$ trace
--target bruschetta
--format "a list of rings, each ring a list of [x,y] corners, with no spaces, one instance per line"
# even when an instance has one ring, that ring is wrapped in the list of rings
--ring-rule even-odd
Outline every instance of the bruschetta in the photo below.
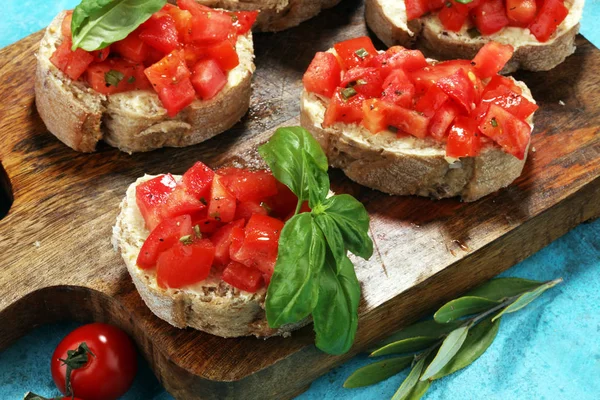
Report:
[[[48,130],[69,147],[82,152],[92,152],[100,140],[129,153],[147,151],[166,146],[181,147],[202,142],[228,129],[241,119],[248,109],[251,89],[251,78],[254,71],[251,26],[258,12],[242,12],[236,13],[214,10],[200,5],[191,0],[180,0],[179,7],[169,4],[154,14],[126,37],[96,51],[86,51],[81,48],[72,49],[71,12],[62,12],[49,25],[39,46],[35,88],[37,109]]]
[[[415,45],[429,57],[443,60],[459,58],[471,59],[484,44],[493,41],[513,46],[515,53],[502,72],[507,73],[520,69],[535,71],[543,71],[552,69],[575,51],[575,37],[578,32],[585,0],[438,0],[366,0],[366,20],[369,27],[388,46],[399,45],[410,47]]]
[[[440,198],[459,196],[465,201],[473,201],[508,185],[521,174],[529,147],[533,112],[538,108],[524,83],[497,74],[512,55],[512,47],[492,42],[486,44],[473,59],[438,62],[426,59],[420,51],[394,46],[383,52],[377,52],[369,38],[363,37],[338,43],[328,52],[317,53],[304,76],[304,89],[301,100],[301,124],[319,141],[332,166],[341,168],[349,178],[363,185],[394,195],[416,195]]]

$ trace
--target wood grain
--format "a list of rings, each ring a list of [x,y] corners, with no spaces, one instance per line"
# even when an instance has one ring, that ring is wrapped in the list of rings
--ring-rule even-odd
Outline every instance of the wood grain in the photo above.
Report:
[[[254,78],[251,112],[233,129],[205,143],[183,149],[166,149],[130,156],[102,144],[96,154],[78,154],[47,133],[33,106],[34,55],[40,32],[0,51],[0,131],[3,136],[0,157],[12,184],[14,204],[0,226],[0,350],[38,324],[65,319],[106,321],[119,325],[133,335],[139,347],[168,391],[178,398],[192,399],[243,398],[248,399],[289,398],[306,389],[313,379],[436,306],[512,266],[586,220],[600,215],[600,74],[600,52],[582,37],[577,38],[578,51],[550,73],[518,73],[517,78],[526,81],[542,108],[536,114],[532,149],[523,174],[513,186],[471,204],[451,199],[439,201],[413,197],[393,197],[353,184],[338,171],[330,172],[334,191],[352,194],[365,204],[372,217],[371,231],[377,248],[370,262],[357,261],[357,272],[363,291],[357,340],[351,352],[341,357],[328,356],[315,349],[310,325],[288,339],[274,338],[265,341],[252,338],[223,339],[189,329],[179,330],[153,316],[141,301],[118,255],[113,252],[110,242],[111,228],[128,184],[144,173],[183,172],[199,159],[214,167],[228,164],[257,162],[256,145],[267,140],[274,127],[297,123],[302,74],[315,52],[328,48],[337,41],[366,33],[361,2],[348,0],[299,27],[279,34],[257,34],[255,38],[257,72]]]

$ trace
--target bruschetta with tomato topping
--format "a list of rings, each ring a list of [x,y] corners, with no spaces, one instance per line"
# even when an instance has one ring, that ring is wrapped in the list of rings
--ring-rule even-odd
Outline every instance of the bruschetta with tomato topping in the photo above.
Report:
[[[223,337],[232,337],[252,335],[263,337],[282,335],[310,322],[307,320],[273,329],[267,324],[264,307],[266,293],[277,258],[279,237],[285,221],[296,210],[297,198],[286,186],[278,182],[269,171],[261,170],[253,171],[231,167],[214,171],[202,163],[198,162],[180,177],[169,174],[142,177],[130,186],[120,207],[120,212],[113,230],[113,244],[120,253],[139,293],[152,312],[162,319],[179,328],[190,327]]]
[[[39,47],[35,88],[37,109],[49,131],[70,147],[80,152],[92,152],[100,140],[129,153],[147,151],[162,147],[182,147],[202,142],[230,128],[245,114],[249,106],[252,75],[254,71],[251,27],[257,16],[257,11],[234,12],[215,10],[198,4],[193,0],[178,0],[178,6],[168,4],[158,11],[148,14],[148,18],[124,38],[107,44],[105,38],[97,50],[89,51],[77,47],[84,33],[74,38],[72,28],[75,18],[79,25],[85,23],[77,12],[61,12],[48,27]],[[94,36],[115,35],[106,28]]]
[[[505,65],[504,74],[519,69],[538,71],[550,70],[560,63],[575,50],[575,37],[578,32],[584,4],[584,0],[366,0],[366,20],[368,25],[387,46],[401,45],[407,47],[415,45],[429,57],[443,60],[459,58],[472,59],[480,48],[490,41],[511,45],[514,49],[513,58]]]
[[[341,0],[253,0],[249,1],[243,0],[195,0],[198,2],[207,6],[237,11],[254,10],[260,10],[257,21],[253,27],[254,31],[269,32],[281,31],[296,26],[305,21],[317,15],[323,10],[333,7],[338,4]],[[170,0],[172,3],[176,0]]]
[[[497,74],[512,56],[512,46],[488,42],[472,60],[457,60],[441,62],[427,60],[420,51],[394,46],[383,52],[377,52],[368,36],[337,43],[330,51],[317,53],[303,77],[304,88],[301,101],[301,124],[319,141],[332,166],[340,168],[354,181],[390,194],[427,196],[434,198],[461,196],[464,201],[473,201],[508,185],[521,174],[529,147],[533,112],[538,108],[524,83]]]

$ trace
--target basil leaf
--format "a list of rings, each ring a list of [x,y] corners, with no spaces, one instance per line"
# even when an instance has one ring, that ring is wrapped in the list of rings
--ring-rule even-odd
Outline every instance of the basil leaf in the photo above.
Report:
[[[395,394],[393,395],[392,400],[404,400],[408,399],[411,393],[419,381],[419,378],[424,367],[426,357],[422,357],[414,366],[409,374],[403,382]]]
[[[472,296],[465,296],[451,301],[442,306],[434,315],[435,320],[440,323],[445,323],[469,315],[484,311],[493,307],[499,304],[499,302],[486,299],[487,298]]]
[[[107,85],[117,87],[124,77],[124,75],[122,72],[115,70],[112,70],[112,69],[105,73],[105,82]]]
[[[342,235],[346,248],[354,254],[368,260],[373,252],[373,242],[368,234],[369,228],[369,216],[363,204],[351,196],[346,194],[333,196],[323,201],[322,207],[323,211],[319,208],[313,209],[314,214],[318,217],[321,212],[323,212],[336,223]]]
[[[329,192],[330,186],[329,177],[327,173],[322,173],[317,163],[317,162],[311,154],[303,150],[302,152],[303,160],[305,164],[305,171],[308,171],[307,178],[308,190],[309,208],[314,208],[324,200],[325,200]]]
[[[446,338],[439,349],[434,359],[423,374],[420,379],[424,381],[436,375],[456,354],[460,349],[466,338],[469,330],[469,325],[458,328],[451,332]]]
[[[100,50],[115,42],[125,38],[154,13],[158,11],[166,4],[167,0],[82,0],[80,4],[74,9],[71,26],[72,33],[73,51],[79,48],[89,51]]]
[[[496,320],[505,314],[515,312],[521,309],[533,301],[538,297],[545,291],[555,286],[563,280],[561,278],[555,280],[547,282],[541,285],[537,288],[532,291],[523,294],[515,300],[515,301],[505,308],[498,314],[492,318],[492,322]]]
[[[358,321],[358,306],[360,298],[360,286],[355,273],[353,263],[346,257],[338,267],[334,266],[335,261],[329,253],[325,261],[325,265],[321,272],[317,304],[313,311],[314,327],[316,334],[316,347],[329,354],[336,355],[342,354],[348,351],[354,342]]]
[[[474,0],[454,0],[457,2],[463,4],[468,4],[472,2]]]
[[[341,265],[344,258],[347,257],[347,252],[342,233],[333,218],[326,214],[320,214],[315,217],[314,220],[321,230],[325,238],[335,260],[337,266]]]
[[[527,291],[529,291],[543,284],[545,282],[516,278],[510,278],[501,278],[493,279],[467,293],[466,296],[472,296],[481,297],[495,301],[501,301],[507,298],[515,296]]]
[[[408,353],[417,351],[422,350],[434,344],[439,339],[435,337],[414,337],[397,341],[384,346],[370,354],[370,357],[374,357],[392,354],[397,354]]]
[[[313,222],[310,213],[303,213],[295,216],[286,223],[280,235],[277,261],[274,270],[268,289],[266,299],[266,315],[269,326],[275,328],[288,323],[295,323],[307,317],[316,306],[319,288],[319,273],[325,261],[326,242],[320,230]]]
[[[500,323],[499,319],[493,322],[490,317],[485,319],[469,330],[467,337],[461,348],[448,364],[441,369],[436,375],[432,377],[432,380],[438,379],[453,373],[468,366],[480,357],[487,349],[491,344],[495,338],[499,329]]]
[[[319,144],[310,133],[300,127],[285,127],[278,129],[268,142],[257,149],[259,153],[267,163],[276,179],[290,188],[300,201],[309,200],[309,194],[307,174],[311,173],[319,175],[311,178],[320,183],[325,179],[321,176],[327,173],[328,161]],[[307,171],[308,163],[304,161],[310,158],[304,156],[304,152],[311,156],[314,163],[314,170]]]
[[[351,374],[343,384],[344,388],[355,388],[367,386],[380,382],[400,372],[410,366],[414,358],[412,355],[410,356],[398,357],[390,358],[376,362],[360,368]]]

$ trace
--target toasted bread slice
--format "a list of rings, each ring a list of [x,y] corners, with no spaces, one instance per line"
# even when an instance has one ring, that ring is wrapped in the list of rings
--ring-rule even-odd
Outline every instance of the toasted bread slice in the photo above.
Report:
[[[281,31],[296,26],[305,21],[315,16],[325,9],[330,8],[338,4],[342,0],[237,0],[196,0],[198,3],[215,8],[220,8],[237,11],[248,10],[260,10],[257,20],[253,28],[254,31],[269,32]],[[174,4],[176,0],[170,0]]]
[[[304,90],[301,99],[301,125],[313,134],[325,152],[332,166],[342,169],[347,176],[358,183],[394,195],[418,195],[437,199],[458,196],[469,203],[509,185],[521,174],[526,158],[520,160],[494,145],[487,145],[478,156],[450,159],[445,156],[445,145],[431,138],[421,139],[412,136],[400,137],[389,131],[373,134],[358,124],[337,123],[327,128],[321,127],[328,101],[329,100]],[[523,96],[534,103],[530,91],[523,82],[515,81],[523,89]],[[526,120],[532,128],[532,115]]]
[[[403,0],[366,0],[365,18],[369,27],[388,47],[395,45],[420,48],[429,57],[442,60],[449,59],[472,59],[483,45],[492,40],[500,43],[513,45],[514,49],[513,57],[506,65],[502,72],[509,73],[519,69],[535,71],[543,71],[552,69],[575,51],[575,37],[579,30],[579,23],[583,10],[584,0],[565,0],[565,4],[569,9],[569,14],[548,42],[541,43],[526,29],[514,27],[507,27],[492,35],[473,37],[469,36],[466,25],[457,33],[445,30],[436,15],[428,15],[416,20],[407,21],[405,4]]]
[[[39,47],[35,86],[37,109],[48,130],[64,143],[75,150],[83,152],[93,152],[98,141],[103,140],[127,153],[148,151],[162,147],[184,147],[202,142],[228,129],[241,119],[248,109],[251,89],[251,78],[254,71],[252,33],[238,37],[236,48],[241,63],[228,73],[228,83],[214,98],[204,101],[196,100],[173,118],[169,117],[155,92],[138,90],[105,96],[88,87],[85,82],[71,80],[50,62],[50,58],[61,41],[61,23],[66,13],[62,12],[54,19],[47,29]]]
[[[150,232],[145,228],[145,223],[136,203],[136,185],[155,177],[146,175],[130,185],[120,206],[120,211],[113,229],[112,243],[114,247],[121,255],[140,295],[146,304],[153,313],[173,326],[181,328],[191,327],[220,337],[236,337],[253,335],[259,337],[267,337],[280,335],[287,336],[289,332],[309,323],[309,318],[296,324],[287,325],[272,330],[267,324],[264,308],[266,289],[262,288],[255,293],[250,293],[233,287],[212,274],[205,280],[194,285],[178,289],[164,289],[157,286],[155,270],[143,270],[137,267],[136,260],[143,244]],[[174,176],[176,180],[180,180],[181,176]]]

